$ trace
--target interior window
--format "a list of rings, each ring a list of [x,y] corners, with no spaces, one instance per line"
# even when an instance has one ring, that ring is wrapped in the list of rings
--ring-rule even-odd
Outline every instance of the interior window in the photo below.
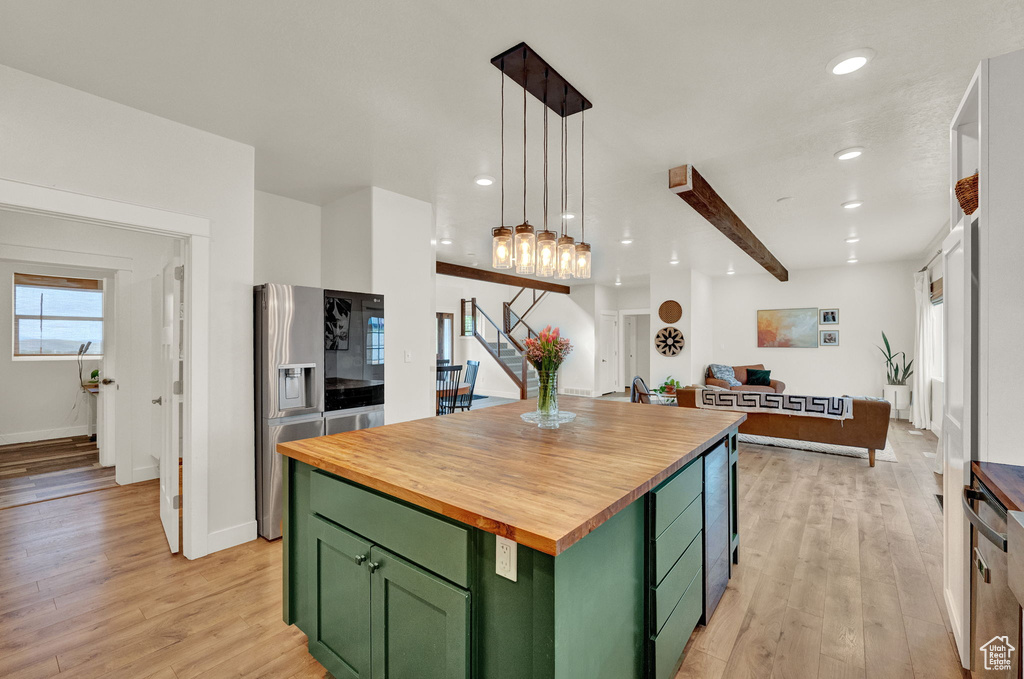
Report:
[[[14,273],[13,355],[17,357],[31,358],[67,356],[77,356],[80,350],[87,345],[86,354],[90,356],[103,356],[103,299],[102,280],[84,279]]]

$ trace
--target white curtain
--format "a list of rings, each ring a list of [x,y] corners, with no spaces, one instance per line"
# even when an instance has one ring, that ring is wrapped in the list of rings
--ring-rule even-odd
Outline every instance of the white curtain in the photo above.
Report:
[[[912,376],[913,394],[911,420],[914,427],[918,429],[928,429],[931,425],[930,405],[931,406],[930,390],[932,378],[931,370],[934,360],[934,334],[932,326],[934,321],[931,306],[930,276],[928,270],[915,273],[914,282],[916,310],[915,357]]]

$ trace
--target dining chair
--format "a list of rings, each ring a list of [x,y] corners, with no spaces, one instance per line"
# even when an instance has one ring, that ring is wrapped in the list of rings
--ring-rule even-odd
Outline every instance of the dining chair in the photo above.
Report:
[[[459,365],[437,366],[437,415],[446,415],[454,412],[463,366]]]
[[[437,366],[446,366],[451,364],[451,359],[439,359],[441,358],[437,359]]]
[[[461,410],[466,411],[470,410],[472,406],[476,380],[480,363],[479,361],[469,360],[466,363],[466,369],[463,381],[469,384],[469,390],[467,394],[458,395],[455,406]]]
[[[632,381],[631,386],[630,402],[634,403],[651,404],[651,393],[644,381],[640,376],[635,376]]]

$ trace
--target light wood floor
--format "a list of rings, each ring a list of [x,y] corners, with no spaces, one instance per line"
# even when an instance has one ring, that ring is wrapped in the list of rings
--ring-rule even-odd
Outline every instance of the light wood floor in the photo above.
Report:
[[[0,509],[43,500],[47,500],[116,486],[114,467],[100,467],[97,446],[86,435],[35,442],[0,446]]]
[[[749,677],[938,679],[968,677],[960,668],[941,593],[942,565],[942,518],[935,494],[941,491],[940,478],[931,472],[933,461],[922,453],[935,451],[936,437],[912,435],[906,423],[894,423],[889,432],[899,463],[879,462],[871,469],[864,460],[740,444],[740,564],[708,628],[700,628],[691,639],[679,678],[740,679]]]
[[[881,462],[872,470],[863,460],[741,445],[741,563],[709,627],[694,634],[680,677],[721,678],[910,677],[934,679],[960,676],[939,593],[941,573],[940,513],[933,495],[938,486],[921,451],[934,448],[934,439],[908,435],[906,425],[895,425],[892,435],[899,464]],[[168,679],[227,677],[325,677],[325,671],[306,651],[304,634],[281,623],[281,543],[258,540],[193,562],[167,553],[158,514],[156,481],[0,510],[0,676],[10,679],[110,677]]]

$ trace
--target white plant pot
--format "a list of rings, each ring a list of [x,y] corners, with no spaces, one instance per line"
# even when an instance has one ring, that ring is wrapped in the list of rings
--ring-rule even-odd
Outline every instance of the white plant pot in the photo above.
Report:
[[[912,390],[910,385],[885,385],[883,388],[883,398],[891,404],[892,408],[892,415],[898,418],[900,410],[905,410],[910,407]]]

